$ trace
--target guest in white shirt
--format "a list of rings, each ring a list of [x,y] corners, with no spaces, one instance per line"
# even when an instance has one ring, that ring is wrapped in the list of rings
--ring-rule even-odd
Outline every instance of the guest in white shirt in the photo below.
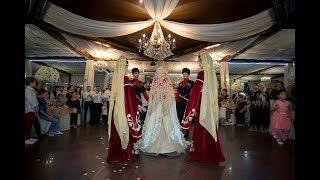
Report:
[[[93,115],[94,115],[93,118],[93,124],[94,124],[98,125],[100,122],[101,115],[102,111],[102,94],[100,86],[97,86],[95,91],[94,92],[92,96],[93,102],[93,112],[94,110]]]
[[[36,114],[38,111],[39,110],[37,96],[34,88],[36,87],[36,82],[35,78],[31,77],[27,77],[25,80],[26,85],[25,92],[25,144],[32,144],[36,142],[38,140],[36,139],[32,139],[31,136],[31,132],[32,126],[34,122],[36,119]]]
[[[88,108],[90,113],[90,118],[89,123],[92,124],[93,124],[93,101],[92,96],[94,92],[93,93],[92,88],[91,86],[87,86],[87,91],[83,93],[84,109],[84,122],[82,123],[86,123],[87,121],[87,116]]]

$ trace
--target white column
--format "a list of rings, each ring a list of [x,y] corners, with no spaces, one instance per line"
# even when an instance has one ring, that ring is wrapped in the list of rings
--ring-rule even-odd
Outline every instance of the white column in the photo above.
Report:
[[[84,80],[84,91],[88,90],[87,89],[87,86],[91,86],[93,89],[94,81],[94,61],[92,60],[87,60],[86,62],[86,66]]]
[[[26,60],[25,63],[25,76],[27,77],[32,76],[32,62],[31,62],[28,60]]]
[[[223,89],[227,89],[229,96],[230,94],[230,85],[229,72],[228,61],[223,61],[221,62],[220,63],[220,72],[221,88]]]
[[[110,79],[110,73],[105,73],[105,75],[103,87],[105,90],[108,86],[109,87],[110,82],[111,84]]]
[[[284,84],[286,88],[295,81],[295,68],[293,64],[291,63],[289,63],[285,65],[284,78]]]

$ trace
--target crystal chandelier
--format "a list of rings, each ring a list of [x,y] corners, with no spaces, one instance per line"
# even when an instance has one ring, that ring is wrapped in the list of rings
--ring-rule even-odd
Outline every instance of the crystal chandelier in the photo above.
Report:
[[[156,60],[163,60],[167,57],[168,57],[174,54],[170,52],[176,48],[176,39],[172,38],[170,34],[165,39],[159,22],[156,22],[154,26],[152,34],[149,40],[144,33],[142,36],[143,37],[139,39],[139,52],[144,51],[144,55],[145,55]]]
[[[100,60],[98,60],[94,62],[94,67],[96,71],[103,72],[107,72],[110,71],[106,68],[108,68],[107,64],[108,65],[106,61]]]

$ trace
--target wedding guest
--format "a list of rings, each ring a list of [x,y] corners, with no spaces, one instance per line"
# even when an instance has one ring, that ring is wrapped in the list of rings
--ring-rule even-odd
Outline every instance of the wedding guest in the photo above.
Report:
[[[45,94],[45,90],[41,89],[38,94],[39,110],[39,118],[40,118],[44,120],[52,122],[50,127],[47,133],[48,136],[51,136],[63,134],[60,130],[60,118],[56,116],[55,116],[50,112],[48,110],[48,105],[45,99],[46,95]]]
[[[109,115],[108,124],[109,122],[108,131],[108,146],[107,163],[121,163],[127,161],[131,161],[135,158],[139,158],[139,152],[135,149],[134,145],[138,139],[142,136],[141,126],[138,114],[138,103],[130,83],[129,77],[125,75],[128,63],[124,56],[122,56],[117,60],[112,83],[112,90],[111,94]]]
[[[108,127],[108,110],[107,101],[105,100],[103,100],[102,113],[102,123],[106,126],[104,127]]]
[[[49,107],[53,105],[54,104],[54,100],[51,98],[51,94],[52,95],[50,91],[45,91],[45,99]]]
[[[279,99],[275,101],[274,106],[273,104],[272,110],[274,111],[273,116],[270,123],[269,132],[276,140],[279,145],[282,145],[285,140],[287,140],[289,134],[292,127],[291,118],[291,110],[292,108],[289,101],[286,100],[286,93],[283,89],[279,94],[278,97]]]
[[[72,97],[69,104],[70,112],[71,112],[70,115],[70,123],[71,127],[76,128],[77,128],[78,115],[80,112],[80,100],[78,99],[78,95],[75,91],[72,95]]]
[[[110,103],[110,100],[111,92],[109,88],[105,88],[107,89],[103,92],[102,98],[104,103],[103,103],[105,107],[107,112],[108,112]],[[106,117],[108,120],[108,115],[106,113],[107,117]]]
[[[266,101],[262,103],[262,118],[261,116],[262,120],[261,118],[262,122],[262,127],[261,125],[262,129],[261,132],[265,133],[269,133],[268,132],[270,121],[270,109],[268,101]]]
[[[67,99],[66,103],[69,107],[69,104],[71,100],[73,92],[74,92],[73,88],[74,88],[71,84],[67,89],[67,94],[65,96]]]
[[[277,100],[278,99],[278,95],[280,92],[281,85],[282,84],[278,83],[274,86],[276,87],[271,91],[271,95],[273,100]],[[272,102],[271,106],[273,104]]]
[[[36,139],[31,138],[31,132],[32,126],[36,119],[36,113],[38,112],[39,108],[36,93],[34,88],[36,87],[36,79],[32,77],[27,77],[25,80],[26,87],[25,88],[25,143],[26,145],[33,144],[38,140]]]
[[[86,90],[83,94],[84,108],[84,122],[82,123],[86,123],[87,121],[87,116],[88,108],[90,113],[90,118],[89,123],[92,124],[93,122],[93,101],[92,97],[93,93],[92,88],[91,86],[87,86],[87,92]]]
[[[139,79],[140,72],[138,68],[133,68],[132,70],[132,74],[134,78],[135,79],[131,80],[132,87],[140,106],[144,107],[139,109],[147,109],[147,104],[149,97],[147,93],[146,92],[146,88],[144,87],[144,83],[141,81]],[[147,112],[145,111],[140,110],[140,118],[143,125],[145,118]]]
[[[55,86],[52,90],[52,95],[55,102],[58,98],[58,93],[60,86]]]
[[[81,88],[79,87],[77,87],[75,92],[78,94],[78,98],[81,99],[81,94],[82,96],[81,92]]]
[[[101,122],[100,121],[102,110],[102,94],[100,86],[96,86],[96,90],[94,91],[92,95],[93,103],[93,124],[97,125]]]
[[[240,94],[238,97],[238,102],[237,107],[235,111],[236,121],[237,126],[244,126],[245,124],[245,115],[247,108],[247,103],[248,102],[244,101],[244,95]]]
[[[201,70],[198,74],[192,90],[190,96],[186,109],[183,120],[181,124],[183,129],[189,129],[194,118],[195,122],[193,136],[193,142],[190,148],[190,156],[192,160],[196,161],[219,164],[223,166],[224,164],[225,158],[220,144],[218,126],[219,121],[218,116],[219,111],[218,102],[218,94],[217,85],[218,81],[215,72],[213,63],[211,58],[209,54],[203,54],[199,60],[199,65]]]
[[[185,109],[190,96],[191,90],[193,86],[194,82],[193,81],[189,79],[190,73],[190,69],[186,68],[183,68],[182,71],[183,79],[179,84],[177,90],[177,95],[176,100],[177,98],[176,105],[177,113],[179,121],[179,123],[182,121]],[[188,139],[189,137],[189,129],[186,129],[184,135],[185,133],[185,138]]]
[[[66,101],[63,95],[62,94],[58,94],[57,101],[55,102],[55,106],[60,107],[64,107],[66,105]]]

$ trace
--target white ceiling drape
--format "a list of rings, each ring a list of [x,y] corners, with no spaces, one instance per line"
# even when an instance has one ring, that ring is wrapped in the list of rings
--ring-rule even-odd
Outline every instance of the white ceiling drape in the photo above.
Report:
[[[87,53],[96,58],[101,59],[109,60],[116,59],[123,55],[127,57],[128,58],[132,58],[139,57],[137,54],[131,53],[130,54],[126,52],[118,50],[113,48],[109,45],[98,42],[87,40],[74,36],[72,36],[62,33],[62,35],[67,41],[70,45],[83,52]]]
[[[159,21],[164,19],[169,16],[178,3],[180,1],[178,0],[144,0],[144,6],[151,17],[153,19]]]
[[[236,40],[244,38],[264,31],[271,27],[275,23],[272,8],[262,12],[254,16],[233,22],[217,24],[191,24],[181,23],[165,20],[160,21],[161,25],[167,29],[181,36],[196,40],[202,41],[213,42],[222,42]]]
[[[211,48],[205,51],[208,51],[213,60],[220,60],[226,57],[227,56],[232,56],[234,55],[243,49],[250,45],[260,37],[260,35],[257,35],[250,37],[235,41],[223,43],[219,46]]]
[[[124,23],[114,22],[106,22],[89,19],[72,13],[60,7],[48,2],[46,6],[47,10],[43,17],[44,21],[62,30],[75,34],[92,37],[113,37],[126,35],[131,34],[146,28],[154,24],[154,20],[141,21],[137,22],[128,22]]]

